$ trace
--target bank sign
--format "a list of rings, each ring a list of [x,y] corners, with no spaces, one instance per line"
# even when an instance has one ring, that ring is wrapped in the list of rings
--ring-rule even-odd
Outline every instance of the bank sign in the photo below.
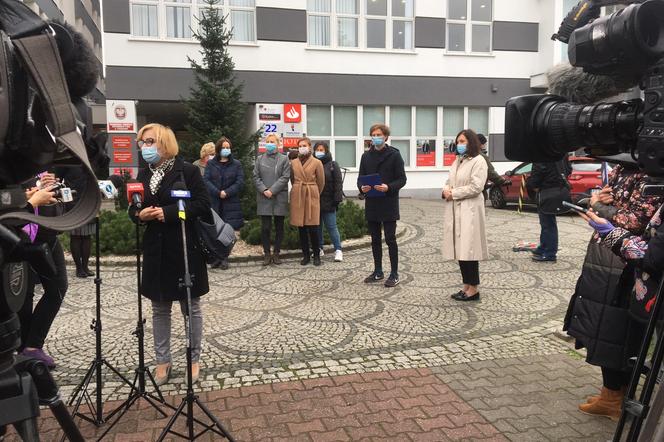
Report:
[[[303,123],[305,106],[297,103],[262,103],[256,104],[257,126],[261,132],[261,138],[259,142],[259,152],[265,152],[265,137],[271,134],[277,134],[282,141],[281,151],[297,146],[297,142],[304,134]]]

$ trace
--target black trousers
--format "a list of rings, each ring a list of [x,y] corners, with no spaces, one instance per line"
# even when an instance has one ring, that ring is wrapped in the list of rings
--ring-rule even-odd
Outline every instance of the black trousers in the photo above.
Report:
[[[302,227],[298,227],[301,249],[305,258],[309,256],[312,249],[318,252],[319,246],[319,226],[304,226]]]
[[[475,286],[480,284],[479,267],[479,261],[459,261],[459,265],[461,272],[464,285],[465,284],[471,285]]]
[[[88,268],[91,251],[91,245],[92,243],[90,235],[81,236],[77,235],[70,235],[70,250],[77,270],[87,270]]]
[[[386,222],[378,222],[368,221],[368,227],[372,242],[372,250],[374,261],[374,267],[376,271],[382,272],[382,231],[384,231],[385,237],[385,241],[388,247],[391,269],[391,273],[397,275],[398,273],[398,247],[396,239],[396,221]]]
[[[39,275],[31,269],[25,302],[22,308],[18,313],[21,328],[22,342],[21,347],[42,348],[51,326],[59,310],[68,288],[67,271],[62,247],[58,239],[55,237],[46,241],[52,253],[56,268],[56,275],[52,277]],[[35,285],[41,282],[43,293],[33,311],[33,302]]]
[[[264,252],[266,255],[270,254],[271,238],[271,233],[272,219],[274,218],[275,233],[274,254],[279,254],[284,235],[284,216],[261,216],[261,238]]]
[[[603,386],[611,390],[619,390],[623,387],[628,386],[630,381],[631,373],[628,371],[619,370],[606,367],[601,367],[603,382]]]

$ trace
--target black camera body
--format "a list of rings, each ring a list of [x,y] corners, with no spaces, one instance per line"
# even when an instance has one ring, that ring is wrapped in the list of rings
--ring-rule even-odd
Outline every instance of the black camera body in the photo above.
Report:
[[[664,177],[664,0],[648,0],[643,3],[633,4],[609,16],[599,18],[573,31],[569,39],[569,57],[572,65],[582,68],[587,75],[606,76],[622,84],[629,83],[638,84],[643,91],[645,98],[608,103],[588,104],[569,103],[565,97],[545,94],[512,97],[506,104],[505,139],[507,159],[523,161],[549,162],[558,160],[568,153],[583,148],[592,156],[608,156],[626,152],[630,152],[640,167],[652,177]]]

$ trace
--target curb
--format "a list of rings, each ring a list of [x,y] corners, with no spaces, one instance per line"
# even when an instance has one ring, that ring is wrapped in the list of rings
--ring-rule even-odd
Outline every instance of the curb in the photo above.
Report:
[[[136,259],[135,255],[110,255],[100,257],[100,264],[104,266],[127,266],[136,264]],[[343,251],[349,251],[368,248],[371,246],[371,240],[369,235],[356,239],[356,243],[344,246]],[[259,262],[263,259],[263,255],[244,255],[240,256],[233,256],[229,257],[229,263],[236,263]],[[300,250],[286,250],[279,255],[286,259],[300,257],[302,253]],[[407,230],[406,224],[400,223],[397,228],[396,237],[399,238],[404,236]],[[74,262],[69,252],[65,252],[65,262],[69,265],[74,265]],[[94,263],[94,252],[90,262]]]

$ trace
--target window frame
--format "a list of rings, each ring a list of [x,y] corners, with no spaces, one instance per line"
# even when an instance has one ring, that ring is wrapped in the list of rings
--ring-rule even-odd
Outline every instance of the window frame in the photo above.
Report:
[[[232,6],[229,0],[220,0],[219,4],[211,6],[206,4],[203,0],[191,0],[190,3],[179,3],[175,0],[129,0],[130,10],[130,39],[137,40],[162,41],[191,43],[196,41],[193,35],[197,30],[198,26],[198,16],[200,11],[206,8],[212,8],[220,10],[231,30],[233,29],[232,16],[232,11],[251,11],[253,14],[253,40],[236,40],[232,37],[229,44],[234,45],[257,45],[257,28],[256,3],[254,0],[254,6]],[[157,36],[136,35],[134,32],[134,22],[132,9],[133,5],[144,5],[157,6]],[[187,7],[190,11],[190,25],[192,37],[168,37],[167,7]]]
[[[493,26],[495,11],[495,1],[491,0],[491,21],[472,20],[472,4],[473,0],[466,0],[466,20],[450,18],[450,0],[448,0],[447,5],[445,31],[446,44],[445,55],[478,55],[489,56],[493,55]],[[472,45],[473,43],[473,25],[489,26],[489,52],[473,51]],[[449,39],[450,24],[460,24],[465,26],[464,41],[464,51],[460,51],[450,50]]]

